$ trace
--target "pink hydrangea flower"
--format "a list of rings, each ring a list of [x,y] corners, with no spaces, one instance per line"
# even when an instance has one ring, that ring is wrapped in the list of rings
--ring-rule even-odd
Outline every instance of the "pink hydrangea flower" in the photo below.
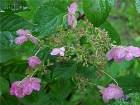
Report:
[[[21,45],[27,41],[29,39],[25,36],[20,36],[16,38],[15,41],[16,44]]]
[[[140,57],[140,48],[131,46],[125,47],[127,46],[115,46],[117,47],[113,47],[109,52],[108,50],[107,56],[108,60],[112,60],[113,59],[118,62],[124,60],[130,61],[131,60],[135,57]]]
[[[25,96],[25,93],[23,91],[23,86],[21,82],[22,81],[17,81],[13,83],[12,84],[10,90],[10,94],[12,95],[16,95],[14,96],[21,98]]]
[[[72,27],[72,28],[76,27],[77,23],[77,19],[76,18],[75,13],[77,10],[77,5],[74,1],[68,8],[68,16],[67,17],[68,25]]]
[[[54,48],[51,52],[50,54],[52,55],[63,56],[64,56],[65,48],[63,47],[59,48]]]
[[[107,53],[107,57],[109,61],[110,60],[114,59],[116,61],[120,61],[124,59],[126,50],[123,46],[116,46],[118,47],[114,47]]]
[[[105,88],[101,91],[103,100],[105,101],[103,102],[107,102],[106,103],[113,99],[115,99],[115,100],[123,98],[124,96],[123,90],[118,86],[114,84],[110,84],[107,88]]]
[[[126,52],[125,59],[129,61],[133,59],[135,57],[140,57],[140,48],[132,46],[128,46],[126,49]]]
[[[40,90],[40,84],[41,80],[37,78],[33,77],[29,77],[31,78],[26,78],[23,82],[23,92],[27,94],[25,95],[30,95],[31,94],[33,90],[38,91]]]
[[[15,32],[20,36],[27,36],[27,34],[31,34],[29,30],[20,29]]]
[[[77,6],[76,2],[73,2],[68,8],[68,12],[71,14],[75,14],[75,13],[77,10]]]
[[[15,43],[19,45],[21,45],[25,42],[29,40],[33,43],[36,44],[38,44],[38,42],[37,38],[34,37],[29,30],[20,29],[15,32],[19,35],[15,40]]]
[[[76,27],[77,23],[77,20],[75,16],[71,14],[68,14],[67,20],[68,18],[67,22],[68,20],[68,25],[72,27],[72,28]]]
[[[11,95],[15,95],[17,97],[22,98],[27,95],[30,95],[31,94],[33,90],[38,91],[40,90],[40,84],[41,80],[37,78],[33,77],[28,77],[26,78],[21,81],[17,81],[13,83],[12,84],[10,89],[10,93]]]
[[[35,68],[39,65],[41,64],[41,60],[36,56],[32,56],[28,58],[28,63],[31,68]]]

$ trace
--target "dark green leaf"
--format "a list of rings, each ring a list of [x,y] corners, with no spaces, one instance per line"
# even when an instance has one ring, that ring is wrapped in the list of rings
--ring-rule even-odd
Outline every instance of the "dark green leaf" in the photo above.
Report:
[[[21,28],[30,28],[28,29],[32,28],[32,24],[27,21],[21,17],[17,15],[9,13],[0,13],[0,20],[1,24],[0,27],[0,31],[15,31]]]
[[[121,42],[120,37],[118,33],[110,23],[106,21],[107,22],[105,22],[100,26],[101,28],[106,30],[108,32],[110,39],[111,37],[112,42],[115,42],[115,44],[120,44]]]
[[[89,21],[93,23],[94,26],[100,26],[102,23],[103,25],[103,23],[107,18],[111,10],[112,3],[111,1],[113,0],[83,0],[83,6],[84,12]]]
[[[140,78],[135,76],[136,75],[130,74],[132,75],[127,75],[119,77],[117,79],[118,82],[120,87],[122,87],[124,89],[125,93],[136,92],[140,92],[140,87],[139,82],[140,84]]]
[[[17,12],[27,10],[28,8],[27,4],[25,0],[0,0],[0,11],[8,11]]]
[[[8,93],[9,88],[9,84],[7,80],[4,78],[0,76],[0,83],[1,81],[0,86],[0,96],[4,93],[8,92],[6,93]]]
[[[63,79],[61,78],[65,79],[68,79],[72,77],[75,73],[77,68],[75,64],[71,65],[73,64],[69,65],[71,64],[68,64],[64,65],[57,65],[54,69],[53,74],[53,78],[58,79]]]
[[[48,2],[44,3],[45,4],[41,6],[36,14],[35,19],[35,23],[39,24],[38,25],[39,30],[41,34],[41,35],[46,36],[51,33],[55,32],[57,28],[61,25],[62,25],[64,16],[68,13],[67,12],[68,0],[58,0],[57,2],[54,0],[49,0]]]
[[[0,32],[0,63],[6,62],[7,61],[11,59],[16,57],[16,55],[15,50],[13,44],[14,38],[12,34],[13,33],[7,32]]]
[[[0,98],[0,105],[19,105],[19,102],[17,98],[8,94],[5,95],[1,97]]]

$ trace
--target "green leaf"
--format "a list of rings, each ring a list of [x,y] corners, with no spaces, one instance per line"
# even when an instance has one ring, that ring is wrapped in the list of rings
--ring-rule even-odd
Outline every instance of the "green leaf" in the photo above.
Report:
[[[5,94],[7,95],[2,95],[4,96],[0,97],[0,105],[19,105],[20,104],[17,98],[8,94]]]
[[[64,64],[66,65],[59,64],[61,65],[57,65],[54,69],[53,74],[53,78],[58,79],[70,79],[75,73],[77,68],[75,64]]]
[[[12,33],[8,32],[0,32],[0,63],[6,62],[7,61],[16,57],[16,53],[14,52],[16,52],[13,45],[13,42],[14,38],[13,40],[14,36],[13,38]]]
[[[84,12],[89,21],[93,23],[93,25],[98,27],[99,26],[102,24],[103,24],[103,23],[107,18],[111,10],[112,2],[110,2],[115,0],[83,0],[83,6]]]
[[[50,34],[56,31],[57,28],[61,25],[62,25],[63,21],[64,14],[65,16],[67,13],[68,0],[58,0],[57,2],[54,0],[49,0],[49,1],[43,4],[39,9],[35,16],[35,23],[38,24],[38,27],[37,27],[39,30],[41,34],[41,35],[46,36],[49,34]]]
[[[0,13],[0,20],[1,24],[0,27],[0,31],[15,31],[21,28],[28,28],[28,29],[32,28],[33,24],[32,24],[26,20],[19,16],[15,14],[9,13]]]
[[[30,10],[28,11],[19,12],[18,15],[19,15],[25,18],[26,19],[31,20],[29,21],[33,21],[34,16],[38,9],[44,2],[49,1],[47,0],[26,0]]]
[[[7,80],[4,78],[0,76],[0,83],[1,81],[0,86],[0,96],[4,93],[8,92],[9,88],[9,84]]]
[[[28,8],[27,4],[25,0],[0,0],[0,11],[4,11],[4,12],[8,11],[17,12],[23,11],[28,9]]]
[[[136,92],[140,92],[140,87],[139,82],[140,84],[140,78],[135,76],[136,75],[131,74],[123,76],[116,78],[117,82],[118,81],[120,87],[122,87],[125,92],[125,93]]]
[[[30,95],[25,97],[20,100],[22,103],[22,104],[27,105],[32,105],[38,102],[39,100],[39,95],[41,94],[42,96],[41,92],[34,92]]]
[[[136,9],[138,12],[139,14],[140,12],[140,0],[135,0],[135,3]]]
[[[107,22],[105,22],[100,26],[101,28],[106,30],[108,32],[109,36],[110,37],[112,42],[115,42],[115,44],[120,44],[121,42],[120,37],[118,33],[110,23],[106,21]]]

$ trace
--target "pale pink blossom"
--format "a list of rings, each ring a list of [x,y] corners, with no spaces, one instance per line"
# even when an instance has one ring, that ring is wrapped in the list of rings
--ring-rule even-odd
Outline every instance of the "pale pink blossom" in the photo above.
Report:
[[[27,34],[31,34],[29,30],[20,29],[15,32],[20,36],[27,36]]]
[[[54,48],[51,52],[50,54],[52,55],[63,56],[64,56],[65,50],[65,48],[63,47],[59,48]]]
[[[23,98],[24,96],[29,95],[31,94],[33,90],[38,91],[40,90],[40,84],[41,80],[37,78],[33,77],[27,77],[21,81],[17,81],[13,83],[12,84],[10,90],[10,94],[13,95],[14,95],[19,98]]]
[[[25,36],[20,36],[15,39],[15,43],[18,45],[21,45],[27,41],[29,39]]]
[[[107,52],[107,56],[108,60],[112,60],[113,59],[118,62],[124,60],[130,61],[131,60],[136,57],[140,57],[140,48],[131,46],[126,47],[128,46],[116,46],[114,47],[109,51]]]
[[[41,60],[36,56],[32,56],[28,58],[28,63],[30,67],[34,69],[35,68],[41,64]]]
[[[22,85],[21,81],[17,81],[13,83],[12,84],[10,90],[10,94],[12,95],[16,95],[14,96],[21,98],[25,96],[25,93],[23,91],[23,83]]]
[[[127,48],[126,46],[126,52],[125,59],[129,61],[136,57],[140,57],[140,48],[132,46],[128,46]]]
[[[33,90],[38,91],[40,90],[40,84],[41,80],[37,78],[33,77],[28,77],[30,78],[26,78],[23,82],[23,92],[27,94],[28,95],[30,95],[31,94]]]
[[[109,52],[108,50],[107,56],[108,60],[110,60],[114,59],[116,61],[120,61],[124,59],[126,54],[126,50],[125,47],[121,46],[115,46],[117,47],[113,47]]]
[[[75,14],[75,13],[77,10],[77,6],[76,2],[73,2],[68,8],[68,12],[71,14]]]
[[[110,84],[107,88],[105,88],[101,91],[103,100],[105,101],[103,102],[107,102],[106,103],[113,99],[117,100],[123,98],[124,96],[123,90],[118,86],[114,84]]]
[[[77,6],[76,2],[73,2],[68,8],[68,12],[67,19],[68,25],[72,27],[72,28],[76,27],[77,23],[77,20],[75,14],[77,10]]]
[[[20,29],[15,32],[19,35],[18,36],[15,40],[15,43],[19,45],[25,44],[23,43],[29,40],[33,43],[36,44],[38,44],[38,42],[37,38],[33,36],[29,30]]]
[[[77,23],[77,20],[75,16],[71,14],[68,14],[67,20],[68,18],[67,22],[68,20],[68,25],[72,27],[72,28],[76,27]]]

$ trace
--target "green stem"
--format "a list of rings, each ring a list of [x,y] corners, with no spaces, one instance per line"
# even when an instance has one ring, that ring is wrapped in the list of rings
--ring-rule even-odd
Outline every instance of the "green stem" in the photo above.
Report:
[[[113,80],[116,84],[118,87],[118,82],[110,75],[104,71],[102,70],[100,70],[101,72],[105,74]]]

